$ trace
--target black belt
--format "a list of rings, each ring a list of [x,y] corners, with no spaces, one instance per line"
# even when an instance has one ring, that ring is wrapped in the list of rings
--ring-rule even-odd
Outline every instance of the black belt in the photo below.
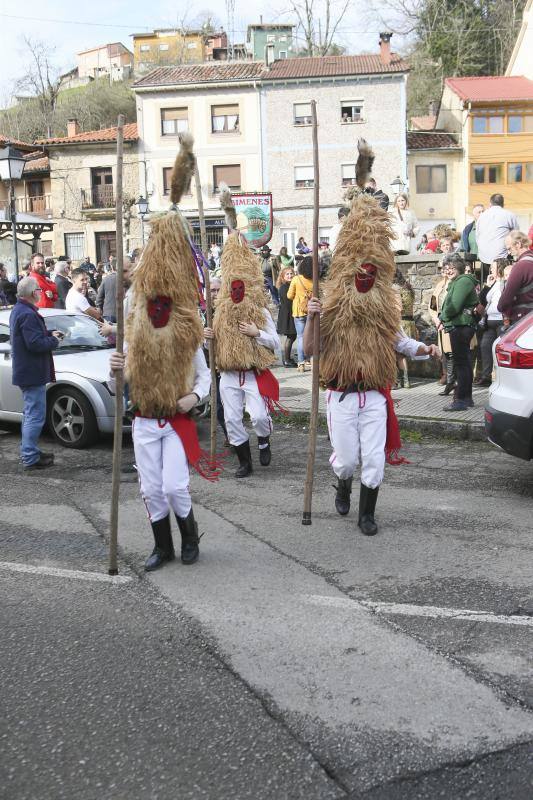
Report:
[[[410,321],[414,321],[414,317],[412,316],[406,316],[402,315],[401,318],[403,320]]]

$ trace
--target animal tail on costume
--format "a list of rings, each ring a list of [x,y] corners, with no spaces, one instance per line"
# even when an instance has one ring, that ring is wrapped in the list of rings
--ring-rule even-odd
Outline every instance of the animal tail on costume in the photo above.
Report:
[[[361,138],[358,142],[358,157],[356,165],[356,182],[360,189],[364,189],[365,185],[371,174],[373,163],[375,159],[375,155],[371,147],[365,139]]]
[[[396,466],[403,464],[409,464],[409,461],[399,454],[402,445],[398,420],[395,412],[393,399],[390,388],[378,390],[385,397],[387,410],[386,433],[386,442],[385,446],[386,462],[390,465]]]
[[[261,371],[255,370],[256,381],[260,394],[265,402],[270,413],[279,413],[287,416],[291,413],[279,403],[279,383],[269,368]]]
[[[229,188],[225,183],[221,183],[219,187],[220,189],[220,205],[222,210],[224,211],[226,224],[230,231],[237,229],[237,218],[235,209],[232,198],[231,192]]]
[[[194,139],[190,133],[184,133],[180,135],[180,149],[176,157],[171,177],[170,198],[172,204],[177,205],[180,201],[183,195],[189,192],[192,176],[195,170],[195,156],[193,150]]]

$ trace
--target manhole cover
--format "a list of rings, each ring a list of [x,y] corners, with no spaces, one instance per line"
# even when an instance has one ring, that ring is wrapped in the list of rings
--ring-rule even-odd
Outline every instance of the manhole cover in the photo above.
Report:
[[[280,388],[280,396],[289,398],[308,394],[310,393],[307,389],[292,387],[288,387],[286,388]]]

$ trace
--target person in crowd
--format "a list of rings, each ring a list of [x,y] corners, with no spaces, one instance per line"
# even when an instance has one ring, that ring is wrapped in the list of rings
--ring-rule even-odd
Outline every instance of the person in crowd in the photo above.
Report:
[[[68,293],[72,287],[72,282],[69,280],[68,275],[69,270],[66,261],[58,261],[54,268],[54,281],[56,285],[58,294],[58,299],[55,307],[59,309],[65,309],[66,298]]]
[[[102,314],[100,310],[91,306],[86,294],[88,286],[88,277],[86,271],[81,268],[76,268],[71,272],[72,286],[67,295],[65,301],[65,309],[70,312],[84,314],[98,320],[102,320]]]
[[[7,271],[3,263],[0,263],[0,305],[13,305],[16,301],[17,284],[8,280]]]
[[[53,277],[55,262],[53,258],[46,258],[45,261],[45,266],[46,274],[49,278],[53,279]]]
[[[220,246],[215,242],[211,245],[209,253],[213,260],[214,264],[214,269],[217,270],[220,268],[220,264],[221,250]]]
[[[429,313],[433,323],[437,331],[437,341],[441,354],[442,373],[439,383],[445,387],[439,394],[442,396],[447,396],[454,390],[456,382],[456,378],[449,334],[440,326],[440,322],[439,315],[441,311],[450,281],[450,275],[446,264],[441,264],[440,269],[440,278],[434,287],[430,300],[429,307]]]
[[[490,207],[481,213],[476,222],[476,237],[478,249],[478,256],[481,263],[483,275],[487,273],[492,262],[507,255],[506,238],[510,232],[519,228],[518,221],[515,215],[504,208],[504,197],[499,193],[495,193],[490,198]]]
[[[19,275],[18,280],[20,281],[22,278],[31,276],[30,275],[32,270],[31,262],[27,261],[29,262],[24,262],[19,272]]]
[[[80,264],[80,268],[81,267],[88,271],[93,271],[96,269],[95,265],[91,262],[90,256],[86,256],[82,263]]]
[[[475,204],[472,209],[472,222],[468,223],[463,230],[461,237],[461,249],[465,255],[465,260],[468,262],[475,262],[478,258],[477,227],[477,222],[484,209],[484,204]]]
[[[329,245],[328,241],[322,241],[319,245],[318,261],[319,271],[319,275],[320,281],[327,277],[332,258],[332,252]]]
[[[411,339],[416,340],[418,335],[414,319],[414,291],[409,283],[405,278],[400,269],[396,268],[393,285],[398,294],[398,303],[400,307],[401,315],[401,329],[404,335]],[[396,358],[398,367],[400,371],[398,379],[394,388],[410,388],[407,361],[406,357],[398,352]]]
[[[296,330],[292,310],[292,302],[287,295],[292,280],[295,274],[293,266],[287,266],[281,269],[278,279],[277,284],[280,301],[277,323],[277,333],[285,337],[282,362],[285,367],[292,368],[298,367],[292,358],[291,353],[292,347],[296,339]]]
[[[439,249],[442,254],[446,255],[454,252],[454,247],[453,238],[450,236],[445,236],[439,239]]]
[[[50,280],[46,277],[45,257],[40,253],[34,253],[31,257],[31,267],[30,276],[34,278],[37,282],[42,291],[37,304],[39,308],[54,308],[57,302],[58,297],[57,288],[54,282]]]
[[[97,295],[96,304],[97,308],[101,311],[104,320],[109,322],[116,323],[116,288],[117,278],[116,273],[111,267],[109,272],[105,274],[100,284]],[[131,263],[129,257],[127,259],[129,265]]]
[[[38,304],[42,290],[35,277],[21,278],[17,288],[17,301],[10,316],[10,330],[13,385],[20,387],[23,397],[23,413],[20,450],[23,467],[26,472],[45,468],[51,466],[54,460],[53,454],[41,451],[38,445],[38,440],[45,422],[46,412],[46,384],[55,380],[52,351],[57,348],[63,334],[55,330],[50,333],[46,328],[44,320],[38,312]]]
[[[441,252],[440,247],[440,239],[436,235],[434,231],[430,231],[427,235],[427,242],[422,252],[427,253],[431,253],[435,254]]]
[[[492,352],[492,347],[503,323],[503,315],[498,310],[498,304],[504,285],[504,271],[507,264],[507,259],[498,259],[492,263],[486,282],[479,294],[479,304],[476,310],[480,320],[478,328],[480,332],[480,347],[482,363],[482,371],[480,377],[474,381],[474,385],[485,386],[490,386],[492,382],[493,359]]]
[[[474,405],[472,398],[472,388],[473,374],[471,352],[471,343],[475,333],[476,321],[473,311],[478,304],[478,296],[476,292],[476,277],[472,275],[465,275],[465,260],[455,253],[445,256],[445,261],[448,268],[450,282],[439,317],[441,326],[450,336],[453,359],[457,377],[457,383],[454,400],[451,404],[445,407],[446,411],[463,411]]]
[[[274,282],[274,270],[271,255],[271,250],[267,245],[263,245],[260,251],[261,267],[265,287],[269,292],[272,298],[273,303],[277,306],[279,306],[279,297],[277,289]]]
[[[410,253],[412,240],[417,236],[419,230],[418,221],[413,211],[409,209],[409,203],[408,196],[403,193],[399,193],[395,199],[391,215],[391,221],[394,237],[391,246],[395,255],[406,255]]]
[[[339,209],[338,214],[338,221],[332,228],[329,235],[329,247],[332,253],[334,252],[338,238],[339,234],[346,219],[350,211],[349,207],[344,206]]]
[[[377,201],[382,209],[387,211],[390,203],[389,196],[380,189],[377,189],[377,185],[374,178],[370,178],[366,183],[364,191],[369,194],[373,196]]]
[[[289,254],[286,246],[281,246],[278,257],[278,277],[281,270],[291,266],[294,270],[294,256]]]
[[[313,284],[312,279],[313,274],[312,257],[308,255],[305,256],[300,265],[298,274],[292,279],[287,292],[287,299],[292,302],[292,312],[297,338],[297,343],[298,361],[297,368],[298,372],[304,372],[306,368],[310,368],[310,362],[306,360],[304,352],[303,340],[303,336],[307,318],[307,310],[308,302],[312,295]]]
[[[225,440],[225,446],[229,446],[229,442],[224,417],[224,410],[221,398],[220,389],[220,374],[217,369],[216,374],[217,404],[216,412],[217,420],[223,431]],[[215,312],[215,303],[221,288],[221,279],[217,276],[210,277],[210,292],[213,315]],[[202,315],[204,320],[204,332],[205,340],[204,353],[207,365],[210,366],[209,355],[209,350],[207,345],[207,341],[214,338],[213,329],[207,326],[207,319],[206,315]]]
[[[505,242],[509,254],[515,262],[503,289],[497,307],[504,317],[510,320],[511,324],[517,321],[533,309],[533,249],[530,242],[529,236],[518,230],[513,230],[506,238]]]
[[[417,252],[422,254],[425,250],[427,246],[428,242],[428,237],[425,233],[421,235],[420,240],[416,248]]]
[[[312,251],[311,250],[308,246],[306,241],[305,241],[304,237],[300,237],[296,246],[296,250],[299,254],[303,256],[308,254]]]

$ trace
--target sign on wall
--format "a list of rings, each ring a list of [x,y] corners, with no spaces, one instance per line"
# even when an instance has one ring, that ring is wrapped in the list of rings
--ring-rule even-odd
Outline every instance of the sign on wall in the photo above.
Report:
[[[268,243],[272,237],[273,227],[272,193],[236,193],[231,195],[237,216],[237,227],[252,247],[256,248]]]

